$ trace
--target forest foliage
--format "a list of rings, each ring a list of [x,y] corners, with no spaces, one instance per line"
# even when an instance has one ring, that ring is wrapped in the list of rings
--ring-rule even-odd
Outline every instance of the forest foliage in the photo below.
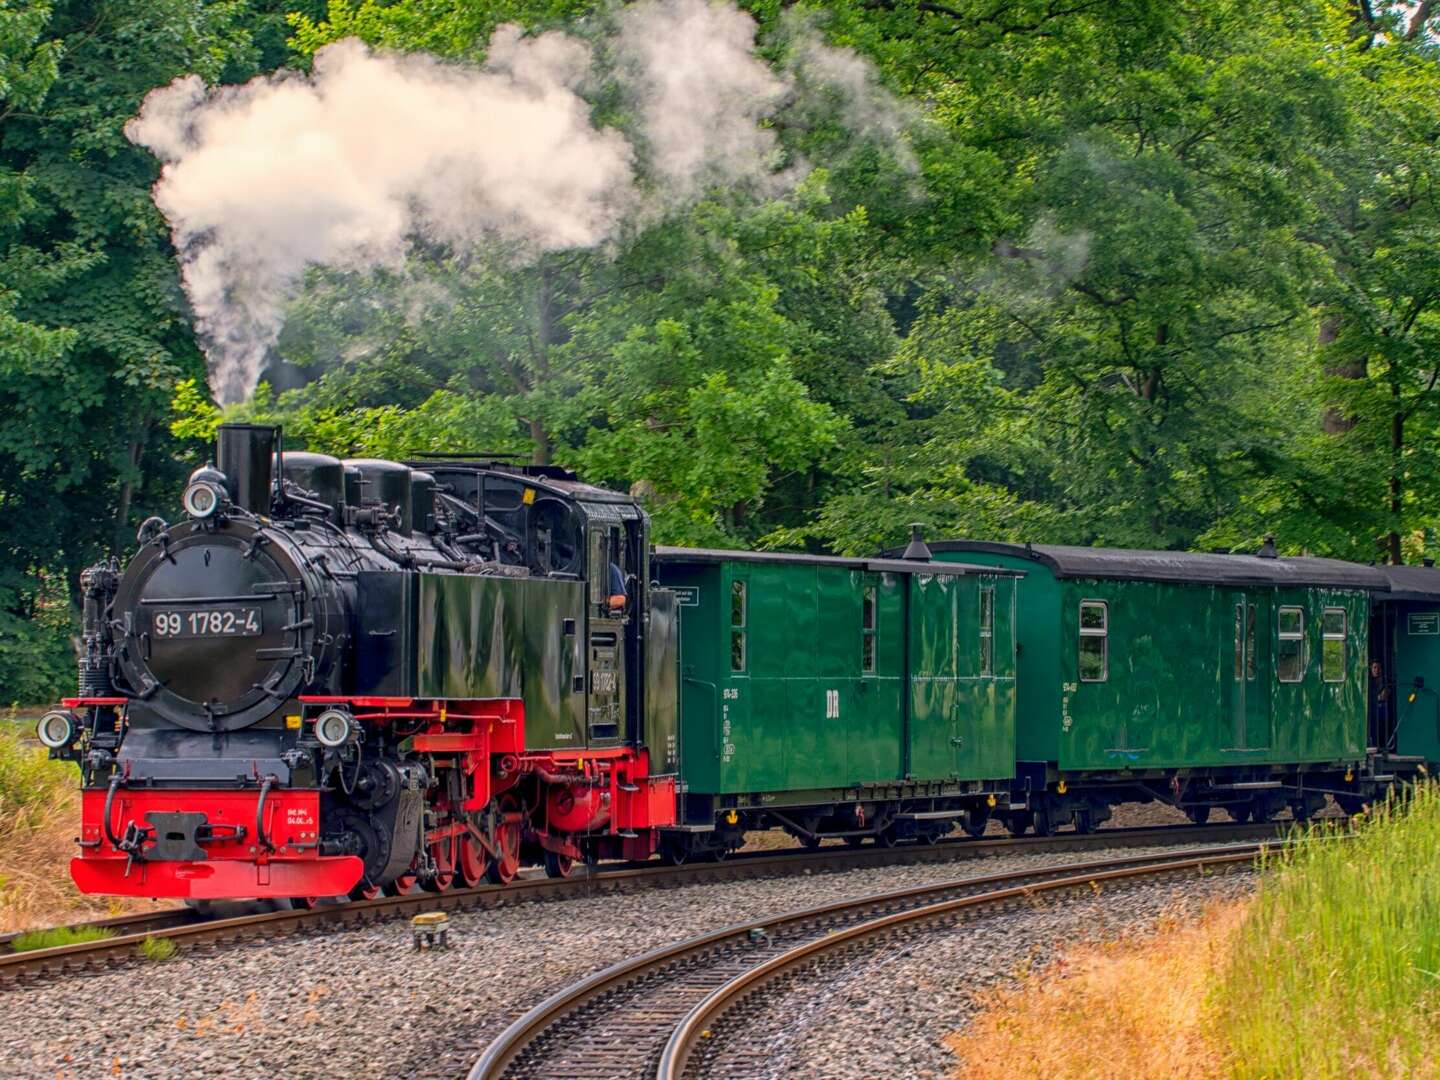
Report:
[[[1119,0],[833,0],[804,4],[750,0],[766,60],[782,66],[800,23],[871,62],[887,138],[840,123],[841,100],[777,124],[782,151],[810,168],[793,190],[767,200],[720,189],[603,249],[553,253],[526,265],[429,253],[402,271],[313,274],[294,304],[265,384],[235,415],[283,422],[289,440],[343,455],[407,456],[436,450],[499,451],[559,463],[646,498],[659,542],[871,552],[922,521],[930,534],[1171,548],[1250,549],[1272,532],[1282,549],[1369,561],[1434,555],[1440,423],[1440,210],[1433,187],[1440,122],[1440,16],[1429,3]],[[122,134],[146,92],[188,71],[219,84],[308,63],[319,48],[344,38],[476,63],[497,24],[573,28],[605,12],[576,0],[434,1],[164,0],[0,2],[0,698],[41,697],[62,681],[78,571],[104,553],[125,553],[145,515],[174,516],[176,490],[217,419],[165,224],[149,198],[158,163]],[[596,114],[623,126],[623,106],[599,93]],[[416,317],[415,289],[433,298]]]

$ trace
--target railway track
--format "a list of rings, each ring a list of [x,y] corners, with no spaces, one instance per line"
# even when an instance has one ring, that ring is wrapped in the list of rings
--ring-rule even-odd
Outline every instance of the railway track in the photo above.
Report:
[[[179,950],[219,946],[253,939],[356,926],[433,911],[470,910],[746,878],[812,874],[867,867],[947,862],[1000,855],[1267,839],[1284,833],[1290,823],[1228,824],[1184,825],[1103,830],[1094,833],[983,839],[954,838],[927,845],[743,852],[719,862],[671,866],[654,863],[618,864],[567,879],[523,878],[503,887],[487,886],[326,905],[310,909],[249,914],[226,918],[206,918],[184,907],[73,924],[69,929],[92,928],[107,930],[111,937],[23,952],[10,952],[7,943],[19,935],[0,936],[0,985],[133,961],[148,938],[166,938]]]
[[[542,1001],[500,1034],[472,1067],[468,1080],[572,1080],[577,1077],[654,1077],[658,1080],[677,1080],[698,1075],[724,1042],[714,1036],[743,1027],[742,1021],[720,1026],[721,1018],[740,1012],[765,989],[838,955],[932,923],[949,923],[1053,895],[1166,876],[1248,868],[1265,845],[1247,844],[1202,850],[1174,851],[1060,865],[909,888],[814,907],[778,917],[739,924],[655,950],[599,971]]]

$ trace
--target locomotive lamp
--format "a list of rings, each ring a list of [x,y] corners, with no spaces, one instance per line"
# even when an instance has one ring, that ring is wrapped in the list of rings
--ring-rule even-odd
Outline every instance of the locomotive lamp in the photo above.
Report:
[[[317,740],[322,746],[332,749],[342,746],[353,740],[356,730],[353,719],[348,712],[338,709],[328,709],[317,717],[314,726],[314,733]]]
[[[186,512],[190,517],[201,520],[211,517],[220,509],[225,500],[225,479],[223,474],[211,467],[206,466],[196,470],[192,474],[182,497],[182,504]]]
[[[69,713],[57,710],[45,713],[37,724],[37,736],[40,742],[52,751],[68,747],[74,740],[77,731],[74,719]]]

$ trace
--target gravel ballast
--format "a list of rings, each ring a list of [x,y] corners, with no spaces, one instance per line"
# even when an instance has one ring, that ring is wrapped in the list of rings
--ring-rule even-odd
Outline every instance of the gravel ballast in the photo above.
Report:
[[[720,1048],[703,1072],[716,1080],[770,1080],[799,1077],[809,1080],[869,1080],[886,1077],[938,1080],[955,1075],[961,1063],[942,1040],[961,1029],[983,1004],[986,989],[1010,983],[1056,959],[1062,947],[1084,941],[1102,941],[1152,931],[1163,916],[1196,915],[1206,904],[1249,894],[1256,882],[1253,873],[1234,873],[1198,880],[1150,882],[1110,889],[1098,896],[1058,898],[951,927],[920,929],[905,939],[883,943],[825,967],[718,1025],[715,1039]]]
[[[795,877],[710,884],[451,915],[450,950],[416,954],[406,922],[270,940],[19,987],[0,991],[7,1021],[0,1029],[0,1073],[7,1077],[299,1077],[338,1075],[350,1077],[459,1076],[491,1037],[537,1000],[591,971],[652,947],[749,919],[884,890],[1077,861],[1135,855],[1135,849],[1001,856],[948,864],[874,868]],[[987,962],[997,973],[1014,966],[1003,959],[1015,951],[1002,935]],[[912,1015],[891,987],[882,1004],[898,1018]],[[1036,941],[1056,933],[1044,923],[1034,931]],[[887,1075],[865,1070],[844,1075]]]

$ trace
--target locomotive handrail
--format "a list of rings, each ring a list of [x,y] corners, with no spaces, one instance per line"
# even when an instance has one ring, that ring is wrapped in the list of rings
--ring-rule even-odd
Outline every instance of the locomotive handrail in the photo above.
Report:
[[[122,775],[118,771],[111,776],[104,806],[103,817],[103,825],[106,836],[115,850],[123,850],[121,841],[115,833],[112,824],[112,814],[114,798],[123,781]]]
[[[264,829],[263,817],[266,801],[270,790],[278,778],[273,774],[267,774],[261,783],[256,811],[256,835],[257,843],[267,851],[274,851],[274,845],[267,836]]]

